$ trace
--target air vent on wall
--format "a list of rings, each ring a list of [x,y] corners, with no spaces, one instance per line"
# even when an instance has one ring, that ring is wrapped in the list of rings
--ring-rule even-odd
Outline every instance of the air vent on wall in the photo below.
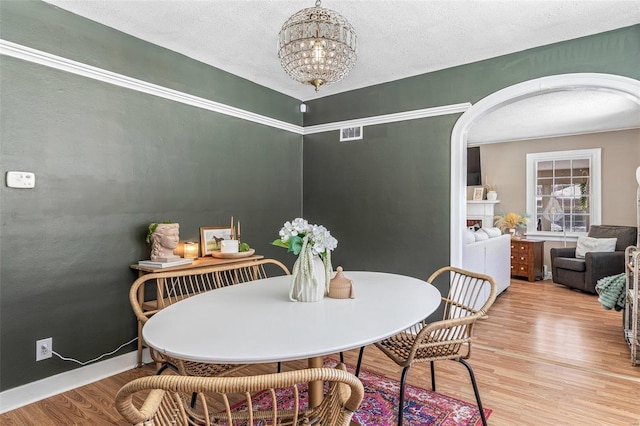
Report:
[[[347,141],[358,140],[363,138],[363,126],[355,126],[357,127],[340,128],[340,141]]]

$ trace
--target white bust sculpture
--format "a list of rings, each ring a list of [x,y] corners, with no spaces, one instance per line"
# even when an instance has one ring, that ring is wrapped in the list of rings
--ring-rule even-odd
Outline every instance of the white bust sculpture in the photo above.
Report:
[[[162,224],[158,224],[151,236],[151,253],[150,257],[152,261],[167,262],[180,259],[180,256],[174,255],[173,251],[177,246],[179,242],[179,223],[164,223]]]

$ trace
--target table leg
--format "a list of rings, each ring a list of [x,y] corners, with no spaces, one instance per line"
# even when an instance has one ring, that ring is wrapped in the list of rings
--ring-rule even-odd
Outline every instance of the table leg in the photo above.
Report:
[[[318,406],[322,402],[323,396],[323,381],[314,381],[309,383],[309,406],[314,407]],[[321,357],[308,358],[308,368],[323,368],[323,358]],[[359,424],[352,420],[350,423],[351,426],[359,426]]]
[[[318,406],[322,402],[323,396],[323,381],[313,381],[309,383],[309,406],[312,408]],[[323,368],[323,357],[314,357],[308,359],[308,368]]]

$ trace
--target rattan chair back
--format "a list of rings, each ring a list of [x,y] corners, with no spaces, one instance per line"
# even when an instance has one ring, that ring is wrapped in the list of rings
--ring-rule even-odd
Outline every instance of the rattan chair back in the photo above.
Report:
[[[360,406],[364,392],[362,384],[357,377],[347,372],[341,363],[337,368],[318,368],[255,376],[237,377],[194,377],[174,375],[159,375],[136,379],[123,386],[116,395],[116,408],[129,424],[150,426],[181,425],[303,425],[348,426],[354,411]],[[308,381],[329,381],[328,390],[319,406],[309,409],[303,401],[303,389]],[[287,392],[290,397],[279,400],[275,394]]]
[[[467,368],[480,413],[482,424],[487,426],[487,420],[483,410],[476,380],[471,367],[465,360],[471,356],[471,339],[473,326],[477,320],[486,316],[498,293],[498,288],[494,279],[487,275],[479,274],[450,266],[439,269],[430,276],[427,281],[432,284],[440,275],[449,275],[449,289],[446,297],[442,297],[443,309],[443,316],[440,321],[430,322],[426,319],[396,335],[377,343],[376,346],[397,364],[403,368],[400,380],[400,397],[398,401],[398,426],[402,426],[403,419],[405,383],[409,369],[413,364],[420,362],[431,362],[431,389],[436,391],[435,367],[433,362],[447,359],[459,361]]]
[[[427,281],[432,284],[440,275],[449,275],[449,289],[446,297],[442,297],[443,309],[442,320],[431,322],[424,320],[400,333],[375,344],[379,349],[403,369],[400,382],[400,396],[398,406],[398,426],[402,426],[403,420],[405,381],[409,369],[414,363],[431,362],[432,391],[436,391],[434,362],[440,360],[457,360],[467,368],[473,387],[483,426],[487,424],[473,370],[465,360],[469,358],[471,353],[472,333],[473,326],[478,319],[485,318],[497,295],[497,286],[494,279],[488,275],[480,274],[453,267],[443,267],[432,274]]]
[[[495,300],[497,293],[497,287],[493,277],[468,271],[454,267],[443,267],[431,275],[427,281],[432,283],[441,275],[448,274],[450,286],[446,297],[442,297],[443,309],[443,317],[441,321],[429,322],[426,319],[402,332],[376,344],[380,349],[400,366],[406,366],[414,363],[444,359],[453,359],[466,358],[470,357],[471,341],[473,324],[480,318],[484,317]],[[473,307],[481,304],[479,310]]]
[[[138,363],[141,364],[143,343],[142,338],[142,328],[151,316],[168,306],[201,293],[240,283],[266,278],[271,274],[281,274],[290,275],[289,269],[279,261],[272,259],[261,259],[228,264],[189,269],[153,273],[144,275],[135,280],[130,289],[129,298],[133,311],[138,321]],[[176,367],[180,374],[209,376],[217,375],[237,369],[239,366],[224,366],[216,364],[207,364],[187,362],[167,358],[150,349],[150,354],[153,360],[159,364],[168,363]],[[149,296],[140,300],[140,294]]]
[[[273,266],[272,270],[289,275],[290,271],[285,265],[275,259],[259,259],[245,262],[183,270],[153,273],[144,275],[135,280],[130,289],[129,297],[134,313],[140,322],[146,322],[151,315],[168,306],[186,298],[205,292],[236,284],[269,277],[267,271],[269,266]],[[153,286],[154,299],[140,303],[138,299],[138,289],[142,286]],[[155,291],[160,292],[157,297]]]

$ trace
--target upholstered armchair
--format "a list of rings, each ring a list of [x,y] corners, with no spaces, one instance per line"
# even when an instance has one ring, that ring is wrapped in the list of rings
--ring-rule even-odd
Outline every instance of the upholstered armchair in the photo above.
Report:
[[[595,287],[598,280],[604,277],[624,273],[624,251],[627,246],[636,245],[637,228],[628,226],[602,225],[592,225],[589,230],[588,237],[600,239],[616,238],[615,245],[612,251],[587,251],[583,257],[576,257],[576,248],[552,248],[550,252],[553,282],[586,292],[596,293]]]

